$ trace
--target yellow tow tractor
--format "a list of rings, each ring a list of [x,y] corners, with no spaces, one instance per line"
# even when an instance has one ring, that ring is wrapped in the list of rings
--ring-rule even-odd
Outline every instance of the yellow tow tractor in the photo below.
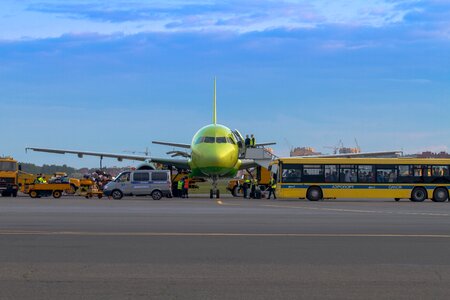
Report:
[[[26,184],[23,189],[24,193],[28,194],[31,198],[36,198],[53,196],[55,198],[59,198],[62,196],[63,192],[67,191],[71,189],[71,187],[69,183],[35,183],[31,184]]]
[[[79,182],[79,187],[76,192],[76,195],[78,195],[86,198],[87,199],[94,197],[94,196],[100,199],[103,197],[103,191],[99,189],[95,181],[94,181],[90,179],[80,179]]]
[[[269,187],[271,175],[270,171],[266,168],[259,166],[253,170],[253,172],[244,175],[244,178],[239,178],[241,179],[236,178],[232,179],[228,182],[227,190],[231,192],[234,197],[241,197],[243,192],[243,186],[245,179],[252,179],[256,178],[258,182],[258,185],[261,191],[265,191]]]

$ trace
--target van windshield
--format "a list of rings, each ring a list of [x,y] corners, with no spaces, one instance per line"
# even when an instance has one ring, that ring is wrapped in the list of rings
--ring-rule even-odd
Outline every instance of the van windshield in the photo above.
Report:
[[[121,173],[116,179],[115,182],[129,182],[130,180],[130,172],[125,172]]]

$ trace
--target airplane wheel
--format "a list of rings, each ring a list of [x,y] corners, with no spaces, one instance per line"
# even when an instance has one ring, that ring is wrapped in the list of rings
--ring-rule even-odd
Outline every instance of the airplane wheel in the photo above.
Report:
[[[220,196],[220,192],[218,189],[216,192],[216,198],[218,198],[219,200]]]
[[[212,188],[210,191],[210,199],[212,199],[214,195]]]

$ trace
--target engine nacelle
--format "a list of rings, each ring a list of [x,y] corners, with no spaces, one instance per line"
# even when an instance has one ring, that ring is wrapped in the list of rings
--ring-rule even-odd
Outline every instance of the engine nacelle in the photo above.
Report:
[[[136,170],[154,170],[156,169],[153,163],[151,163],[145,162],[147,163],[143,163],[137,166]]]

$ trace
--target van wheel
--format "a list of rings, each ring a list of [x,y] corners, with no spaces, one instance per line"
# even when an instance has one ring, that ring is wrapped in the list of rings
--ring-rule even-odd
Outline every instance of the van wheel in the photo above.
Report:
[[[422,187],[416,187],[418,188],[414,188],[411,194],[411,198],[410,200],[414,202],[422,202],[427,199],[427,191]]]
[[[38,197],[38,193],[37,192],[33,190],[33,192],[32,190],[29,194],[31,198],[37,198]]]
[[[52,195],[53,195],[53,197],[57,199],[61,197],[62,195],[61,191],[54,191]]]
[[[123,198],[123,193],[119,190],[114,190],[111,195],[112,195],[112,198],[116,200],[119,200]]]
[[[157,190],[155,191],[153,191],[151,195],[151,196],[153,199],[154,200],[160,200],[162,197],[163,196],[161,191]]]
[[[323,198],[323,194],[321,188],[316,186],[315,186],[308,188],[307,194],[306,196],[308,200],[313,201],[318,201],[322,199]]]
[[[433,195],[433,199],[431,199],[435,202],[443,202],[447,201],[449,194],[448,196],[448,191],[446,188],[442,187],[439,187],[435,189]]]

